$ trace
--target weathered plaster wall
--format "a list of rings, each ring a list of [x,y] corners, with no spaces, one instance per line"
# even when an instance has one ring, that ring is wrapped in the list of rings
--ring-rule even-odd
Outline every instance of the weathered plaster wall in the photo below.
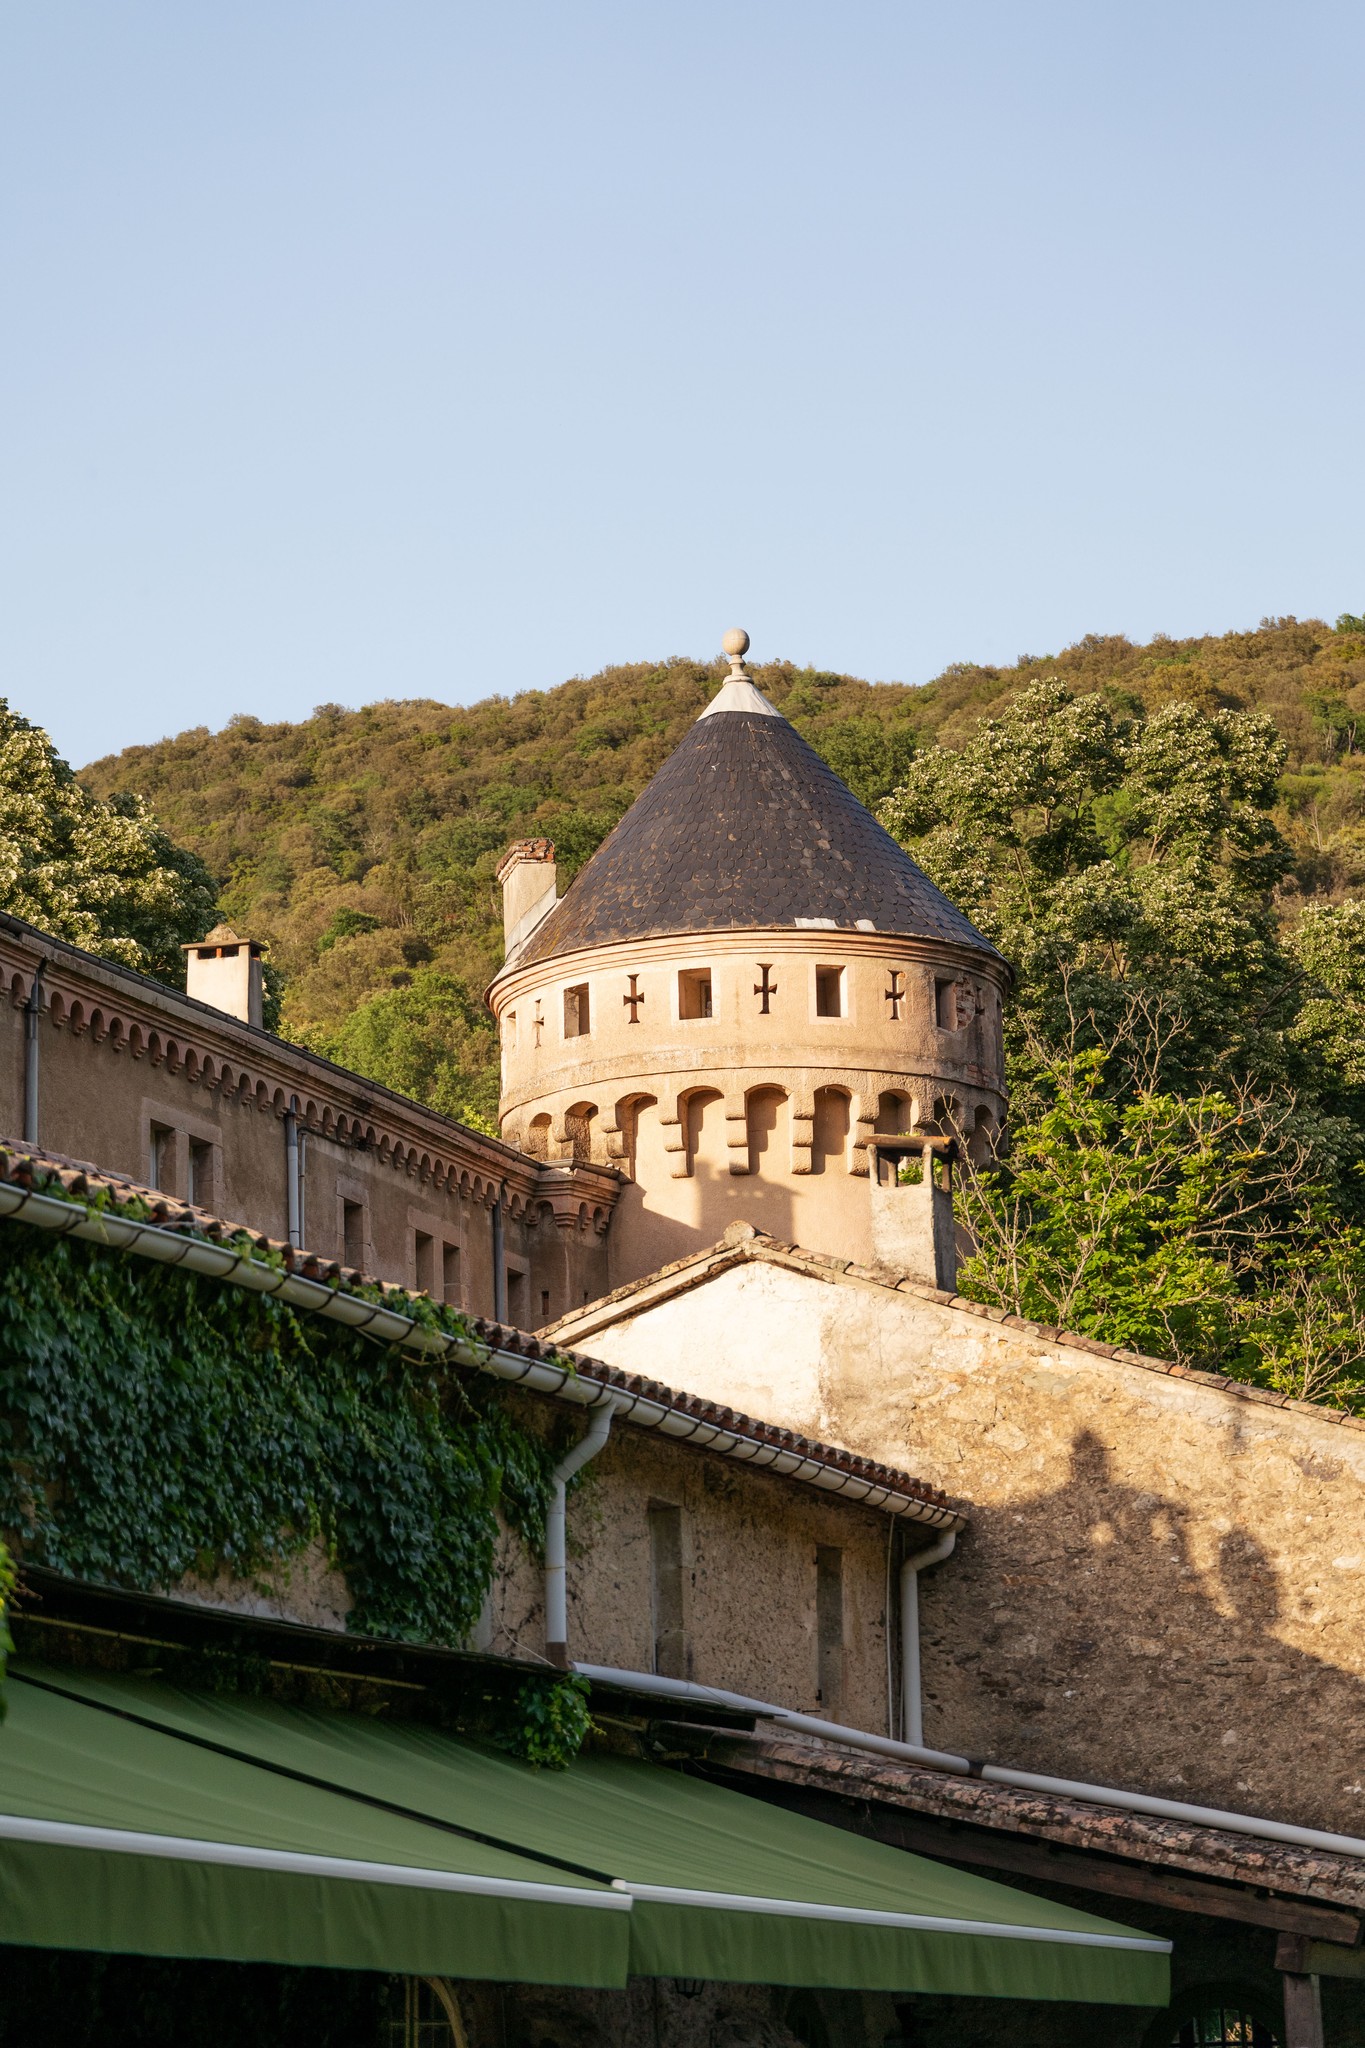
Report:
[[[1365,1430],[1252,1400],[1016,1329],[920,1295],[848,1280],[835,1282],[754,1260],[574,1341],[616,1363],[896,1464],[945,1489],[969,1508],[972,1524],[954,1559],[923,1585],[927,1738],[930,1743],[1054,1773],[1122,1784],[1365,1834]]]
[[[620,1424],[569,1502],[569,1657],[639,1671],[653,1669],[649,1509],[653,1503],[681,1507],[683,1528],[685,1677],[865,1727],[886,1728],[886,1566],[889,1516],[821,1494],[806,1486],[746,1470],[719,1456],[686,1449]],[[542,1574],[511,1538],[507,1539],[481,1641],[501,1654],[544,1655]],[[842,1699],[834,1703],[820,1697],[816,1611],[817,1545],[842,1550],[844,1639]]]

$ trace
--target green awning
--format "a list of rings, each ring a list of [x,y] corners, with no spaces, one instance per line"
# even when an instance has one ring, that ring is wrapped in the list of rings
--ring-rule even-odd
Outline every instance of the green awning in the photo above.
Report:
[[[464,1867],[472,1836],[491,1854],[530,1859],[565,1886],[601,1886],[629,1902],[628,1933],[630,1973],[786,1984],[1161,2005],[1168,2001],[1168,1945],[1110,1922],[866,1839],[679,1773],[624,1759],[583,1757],[566,1773],[543,1773],[426,1726],[275,1705],[259,1699],[196,1694],[154,1681],[19,1666],[12,1696],[39,1697],[115,1717],[137,1716],[153,1742],[173,1737],[188,1756],[269,1773],[269,1785],[351,1802],[361,1832],[377,1817],[442,1837]],[[543,1972],[475,1967],[461,1973],[545,1979]],[[5,1734],[0,1731],[0,1810],[8,1807]],[[580,1920],[591,1920],[592,1907],[575,1906]]]
[[[597,1986],[621,1984],[628,1968],[630,1905],[604,1885],[567,1876],[543,1864],[196,1746],[11,1674],[0,1738],[0,1941],[13,1944]]]

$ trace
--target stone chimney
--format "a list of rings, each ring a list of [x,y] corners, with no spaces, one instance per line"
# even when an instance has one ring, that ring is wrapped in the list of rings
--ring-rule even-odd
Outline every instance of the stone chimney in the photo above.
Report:
[[[955,1292],[957,1267],[951,1174],[958,1150],[954,1139],[924,1134],[908,1134],[870,1139],[867,1148],[871,1210],[871,1242],[874,1261],[945,1292]]]
[[[243,939],[228,924],[219,924],[198,943],[184,947],[187,957],[187,995],[260,1028],[262,1023],[263,975],[261,944]]]
[[[557,874],[554,843],[546,839],[531,839],[512,843],[495,872],[503,890],[505,953],[509,960],[514,952],[535,930],[557,901]]]

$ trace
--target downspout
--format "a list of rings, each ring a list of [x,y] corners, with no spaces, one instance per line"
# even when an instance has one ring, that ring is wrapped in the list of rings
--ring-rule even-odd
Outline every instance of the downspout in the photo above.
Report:
[[[287,1193],[287,1228],[288,1242],[293,1250],[302,1249],[302,1193],[300,1163],[300,1142],[298,1126],[298,1097],[292,1095],[284,1119],[285,1131]]]
[[[36,1147],[39,1142],[39,1067],[40,1061],[39,1024],[42,1012],[42,984],[45,962],[41,957],[35,968],[25,1012],[24,1142]]]
[[[493,1205],[491,1218],[493,1275],[493,1319],[500,1324],[507,1324],[507,1289],[504,1228],[504,1206],[505,1182],[499,1184],[498,1193]]]
[[[901,1739],[906,1745],[922,1749],[924,1742],[923,1727],[920,1619],[918,1586],[920,1573],[950,1556],[956,1546],[956,1532],[949,1532],[928,1547],[911,1553],[903,1560],[900,1576],[901,1680]]]
[[[568,1481],[600,1452],[606,1443],[616,1411],[615,1402],[610,1396],[593,1407],[588,1429],[555,1468],[551,1476],[552,1493],[546,1523],[544,1600],[547,1659],[560,1669],[568,1670],[566,1560],[566,1491]]]

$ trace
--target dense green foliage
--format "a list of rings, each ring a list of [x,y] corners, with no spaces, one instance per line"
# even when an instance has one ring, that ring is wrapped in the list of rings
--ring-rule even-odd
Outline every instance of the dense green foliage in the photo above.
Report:
[[[1171,700],[1151,711],[1049,680],[1034,683],[960,745],[922,752],[882,813],[921,864],[1011,959],[1019,976],[1005,1031],[1012,1104],[1009,1158],[969,1180],[966,1199],[979,1249],[963,1280],[970,1292],[1047,1323],[1079,1329],[1299,1395],[1365,1401],[1365,1067],[1365,907],[1356,901],[1304,903],[1287,885],[1296,865],[1279,804],[1285,745],[1262,714]]]
[[[353,713],[329,705],[295,726],[237,717],[216,735],[202,728],[95,763],[82,778],[99,795],[134,788],[150,802],[163,827],[203,857],[221,890],[224,912],[267,942],[287,984],[283,1029],[388,1084],[486,1114],[496,1086],[496,1043],[477,999],[500,959],[500,909],[492,871],[509,839],[544,834],[556,840],[563,878],[576,871],[676,744],[719,681],[723,665],[677,661],[619,666],[551,689],[454,708],[429,701],[379,703]],[[1286,749],[1275,775],[1275,819],[1292,848],[1292,865],[1276,893],[1277,914],[1365,881],[1365,720],[1365,631],[1345,615],[1337,631],[1320,622],[1274,621],[1253,632],[1140,645],[1094,635],[1054,656],[1025,657],[1012,669],[958,664],[927,685],[875,684],[778,663],[753,666],[756,681],[868,804],[876,806],[902,781],[919,748],[959,746],[1026,687],[1054,674],[1078,697],[1098,693],[1115,718],[1182,702],[1202,712],[1259,711],[1272,717]],[[453,1049],[442,1058],[430,1022],[443,1005],[459,1016]],[[370,1001],[413,989],[411,997],[365,1016]],[[430,968],[444,977],[437,990],[418,985]]]
[[[281,1025],[286,1034],[387,1084],[486,1125],[497,1103],[497,1046],[481,992],[501,961],[501,906],[493,871],[510,840],[522,835],[554,838],[563,882],[596,849],[713,694],[725,666],[678,661],[618,668],[550,690],[456,709],[429,702],[389,702],[354,713],[326,706],[297,726],[235,718],[221,734],[196,731],[95,764],[83,778],[98,792],[134,787],[147,797],[164,825],[205,858],[221,888],[224,914],[267,943],[287,984]],[[777,665],[754,670],[757,679],[869,804],[887,795],[911,759],[916,739],[905,714],[915,692]]]
[[[188,1574],[278,1575],[311,1544],[320,1544],[343,1571],[354,1603],[349,1622],[359,1630],[402,1640],[460,1644],[473,1628],[491,1577],[499,1513],[532,1546],[542,1540],[552,1452],[540,1437],[514,1420],[493,1383],[436,1369],[329,1322],[308,1324],[284,1304],[200,1276],[15,1224],[7,1227],[0,1293],[0,1525],[21,1532],[27,1557],[74,1575],[143,1588],[172,1587]],[[408,1305],[413,1313],[451,1315],[423,1302]]]
[[[183,986],[182,944],[201,937],[213,922],[215,890],[201,859],[173,843],[153,817],[144,798],[119,792],[101,800],[82,784],[56,753],[45,733],[15,713],[0,698],[0,908],[90,951]]]

